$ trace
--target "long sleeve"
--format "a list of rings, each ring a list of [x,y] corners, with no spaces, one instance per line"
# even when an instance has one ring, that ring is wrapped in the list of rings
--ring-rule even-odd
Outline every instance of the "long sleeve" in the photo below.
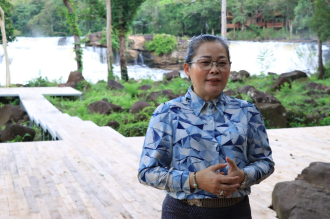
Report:
[[[274,167],[275,163],[273,162],[272,155],[272,151],[269,145],[269,142],[263,120],[261,115],[258,109],[252,104],[248,109],[248,148],[247,155],[250,162],[248,166],[243,169],[247,174],[247,180],[244,188],[248,187],[252,185],[260,183],[261,181],[265,179],[269,176],[274,172]]]
[[[189,176],[190,172],[185,170],[181,171],[173,168],[169,168],[172,160],[173,146],[173,133],[171,111],[170,107],[166,104],[162,104],[157,108],[153,114],[148,127],[144,143],[139,166],[138,177],[140,183],[154,187],[158,189],[166,190],[172,192],[180,192],[190,193]]]

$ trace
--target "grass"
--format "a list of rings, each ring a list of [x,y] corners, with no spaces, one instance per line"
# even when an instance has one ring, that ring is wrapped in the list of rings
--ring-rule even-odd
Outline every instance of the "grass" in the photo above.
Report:
[[[106,81],[95,84],[89,83],[88,87],[86,83],[78,87],[83,93],[82,102],[75,98],[63,97],[46,97],[50,102],[62,112],[73,116],[77,116],[83,120],[89,120],[100,126],[105,126],[109,122],[114,120],[118,122],[120,126],[117,131],[127,137],[138,136],[144,136],[152,113],[158,104],[168,101],[168,98],[162,96],[157,99],[157,103],[149,102],[152,106],[140,115],[136,117],[128,111],[135,102],[146,99],[140,95],[145,92],[145,96],[154,91],[158,91],[167,89],[171,89],[174,94],[182,94],[186,92],[191,83],[181,78],[176,78],[167,84],[161,83],[156,89],[153,85],[154,81],[150,79],[143,79],[138,82],[120,82],[124,87],[122,91],[108,90]],[[244,78],[243,82],[228,82],[226,89],[232,89],[236,91],[237,88],[247,85],[251,85],[263,92],[267,91],[281,101],[282,105],[286,108],[288,116],[287,127],[301,127],[321,125],[330,125],[330,116],[323,116],[330,111],[330,95],[324,95],[308,96],[307,82],[314,82],[330,86],[330,80],[317,80],[316,76],[312,75],[307,81],[293,81],[291,90],[287,85],[279,91],[273,91],[269,90],[270,85],[274,83],[278,76],[261,74],[261,75],[248,78]],[[105,100],[111,103],[122,106],[124,110],[118,113],[114,112],[108,115],[104,115],[90,112],[89,107],[93,102]],[[145,84],[153,86],[151,90],[145,91],[138,90],[138,87]],[[46,81],[46,86],[56,86],[56,82],[50,82],[45,79],[39,78],[38,81]],[[316,119],[319,115],[324,118],[322,120],[316,121],[308,119],[308,115],[313,115]],[[314,106],[305,102],[308,99],[314,99],[318,105]],[[241,93],[242,99],[252,102],[251,97]],[[274,128],[269,126],[269,121],[265,121],[266,128]],[[144,117],[144,119],[139,118]]]

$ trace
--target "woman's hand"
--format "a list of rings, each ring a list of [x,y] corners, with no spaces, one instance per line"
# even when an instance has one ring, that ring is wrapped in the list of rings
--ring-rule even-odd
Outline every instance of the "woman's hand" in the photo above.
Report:
[[[234,182],[240,184],[242,183],[244,179],[244,175],[245,175],[243,170],[239,169],[234,161],[227,157],[226,158],[227,163],[228,161],[229,167],[227,175],[230,176],[237,176],[239,177],[237,181]]]
[[[239,183],[240,177],[235,175],[235,176],[224,175],[223,173],[217,173],[216,171],[227,166],[227,162],[223,164],[217,164],[209,167],[196,173],[196,180],[198,187],[199,188],[206,191],[214,194],[218,196],[220,196],[221,191],[224,191],[224,196],[228,196],[238,190],[235,189],[241,185]],[[192,189],[193,187],[193,173],[191,173],[189,179],[190,177],[190,185]],[[238,171],[234,172],[235,173]]]

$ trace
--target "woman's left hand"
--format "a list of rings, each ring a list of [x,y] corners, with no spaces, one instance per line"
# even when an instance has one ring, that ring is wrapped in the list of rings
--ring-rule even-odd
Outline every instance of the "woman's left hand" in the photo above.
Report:
[[[244,178],[244,171],[238,168],[234,161],[231,159],[227,157],[226,158],[227,163],[228,161],[229,167],[227,175],[230,176],[239,176],[239,177],[236,182],[233,183],[237,184],[235,183],[241,184],[243,182]]]

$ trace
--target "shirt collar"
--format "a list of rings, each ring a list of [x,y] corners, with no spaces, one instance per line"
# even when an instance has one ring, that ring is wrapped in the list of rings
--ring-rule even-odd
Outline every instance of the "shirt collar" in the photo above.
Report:
[[[188,91],[185,96],[186,99],[189,103],[196,116],[198,116],[207,102],[204,100],[194,92],[191,85],[188,90]],[[221,114],[223,114],[225,102],[223,91],[217,98],[208,102],[212,102],[216,107]]]

